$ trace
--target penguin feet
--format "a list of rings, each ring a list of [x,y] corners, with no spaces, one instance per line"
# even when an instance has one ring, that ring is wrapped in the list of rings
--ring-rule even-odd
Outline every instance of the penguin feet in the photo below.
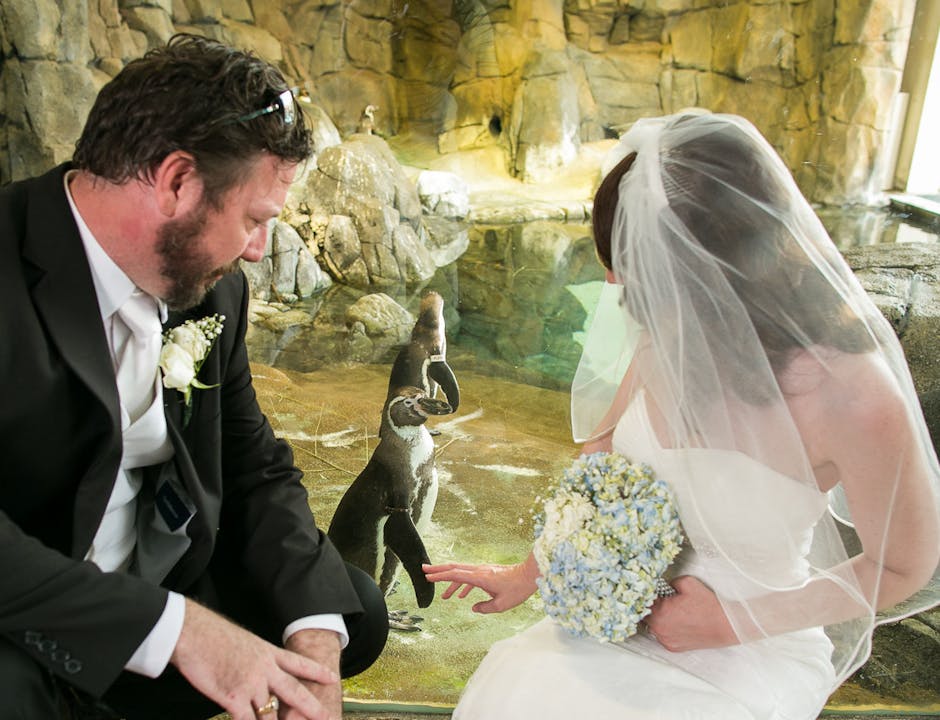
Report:
[[[412,615],[404,610],[390,610],[388,613],[388,620],[390,629],[405,632],[419,632],[423,629],[417,624],[424,619],[420,616]]]

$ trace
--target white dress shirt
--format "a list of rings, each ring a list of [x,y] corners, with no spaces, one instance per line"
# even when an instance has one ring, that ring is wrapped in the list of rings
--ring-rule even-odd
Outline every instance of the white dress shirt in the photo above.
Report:
[[[140,468],[125,468],[123,460],[103,518],[86,558],[105,572],[126,570],[131,561],[136,540],[136,514],[137,498],[142,481]],[[123,323],[112,323],[113,316],[135,289],[135,285],[102,248],[90,231],[75,205],[69,189],[69,181],[76,171],[70,171],[64,178],[66,195],[84,245],[112,358],[124,338],[115,335],[128,332]],[[181,633],[185,612],[185,599],[181,594],[170,591],[166,605],[160,618],[127,663],[125,669],[150,677],[158,677],[166,667]],[[323,614],[301,618],[289,624],[283,635],[284,641],[295,632],[304,629],[323,629],[335,631],[340,635],[342,648],[348,644],[348,632],[341,614]],[[152,419],[160,417],[155,423],[152,462],[167,460],[174,454],[168,438],[164,414],[155,412]],[[162,383],[155,382],[155,404],[162,408]],[[166,304],[157,299],[161,322],[165,322],[167,315]],[[122,425],[127,414],[122,406]]]

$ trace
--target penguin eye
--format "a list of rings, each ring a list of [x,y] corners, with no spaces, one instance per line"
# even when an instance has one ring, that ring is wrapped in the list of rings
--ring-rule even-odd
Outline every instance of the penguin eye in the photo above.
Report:
[[[408,408],[412,408],[414,407],[416,403],[415,399],[411,398],[406,398],[403,404]]]

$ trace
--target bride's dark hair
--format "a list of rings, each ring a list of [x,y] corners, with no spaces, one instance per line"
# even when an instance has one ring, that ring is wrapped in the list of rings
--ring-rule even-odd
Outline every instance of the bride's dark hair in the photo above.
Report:
[[[631,167],[636,157],[636,152],[631,152],[618,163],[602,180],[594,196],[592,215],[592,224],[596,253],[603,266],[608,270],[613,270],[611,247],[611,237],[613,223],[619,198],[619,185],[622,178]]]
[[[817,344],[855,353],[869,350],[874,346],[863,322],[853,315],[837,290],[816,264],[794,238],[794,224],[801,222],[798,211],[787,205],[790,193],[783,190],[763,162],[756,161],[765,151],[755,146],[752,139],[739,132],[713,132],[671,148],[660,157],[663,182],[671,213],[685,231],[683,236],[696,238],[703,248],[718,260],[724,276],[745,307],[776,374],[786,367],[795,350]],[[623,158],[602,181],[595,195],[592,221],[597,255],[606,269],[612,269],[612,236],[621,180],[631,168],[637,156],[634,151]],[[696,305],[701,313],[708,313],[712,303],[704,295]],[[729,337],[723,341],[726,355],[735,353],[734,344]],[[692,295],[703,291],[701,286],[691,282],[685,290]],[[664,236],[668,242],[676,236],[667,232]]]

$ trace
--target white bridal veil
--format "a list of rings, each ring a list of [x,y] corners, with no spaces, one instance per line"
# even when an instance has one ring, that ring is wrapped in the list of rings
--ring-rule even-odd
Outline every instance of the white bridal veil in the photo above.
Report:
[[[904,602],[878,614],[876,597],[893,572],[901,541],[928,539],[925,557],[935,558],[939,470],[903,353],[891,327],[864,292],[776,152],[750,123],[736,116],[690,113],[638,121],[619,143],[604,169],[605,173],[633,152],[636,158],[621,180],[611,236],[611,266],[618,284],[605,287],[572,388],[572,420],[575,437],[583,441],[611,431],[634,388],[643,388],[654,429],[662,447],[683,450],[692,503],[682,511],[694,513],[700,542],[760,591],[720,599],[739,637],[746,641],[801,628],[823,626],[833,645],[832,662],[839,682],[867,659],[874,625],[916,612],[940,601],[937,567],[927,585]],[[861,519],[858,533],[826,510],[827,468],[814,467],[820,437],[802,437],[821,398],[841,397],[864,407],[870,395],[899,409],[884,423],[893,441],[886,445],[885,471],[874,486],[859,488],[843,475],[831,495]],[[779,487],[770,493],[748,487],[746,476],[721,482],[698,469],[696,454],[711,451],[729,452],[771,469]],[[780,572],[761,558],[764,547],[789,547],[801,568],[799,573]],[[825,414],[838,420],[840,409],[828,407]],[[780,504],[781,495],[807,500]],[[877,431],[859,442],[878,443]]]

